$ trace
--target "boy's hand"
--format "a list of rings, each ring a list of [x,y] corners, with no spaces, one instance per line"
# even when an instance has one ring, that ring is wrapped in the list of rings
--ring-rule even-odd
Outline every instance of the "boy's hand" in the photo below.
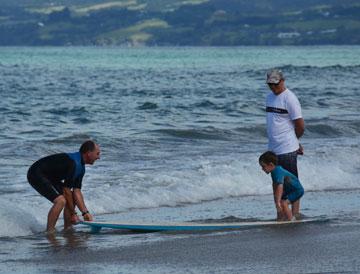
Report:
[[[282,212],[282,208],[280,204],[276,203],[275,205],[276,207],[276,211],[279,212],[277,213]]]

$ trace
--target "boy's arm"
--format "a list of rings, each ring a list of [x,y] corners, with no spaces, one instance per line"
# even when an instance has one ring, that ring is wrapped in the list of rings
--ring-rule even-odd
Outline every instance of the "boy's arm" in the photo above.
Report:
[[[273,183],[273,189],[274,197],[274,201],[277,212],[277,218],[278,220],[282,218],[282,214],[281,199],[283,192],[283,184],[279,184]]]

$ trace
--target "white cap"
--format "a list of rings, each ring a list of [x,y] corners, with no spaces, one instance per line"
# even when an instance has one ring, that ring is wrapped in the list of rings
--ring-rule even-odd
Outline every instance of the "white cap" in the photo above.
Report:
[[[266,83],[269,84],[277,84],[283,79],[285,79],[281,70],[275,68],[270,70],[267,73],[267,78]]]

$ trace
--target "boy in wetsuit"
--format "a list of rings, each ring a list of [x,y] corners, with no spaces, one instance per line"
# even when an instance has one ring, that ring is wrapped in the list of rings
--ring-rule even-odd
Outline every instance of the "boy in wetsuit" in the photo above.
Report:
[[[93,164],[96,160],[100,158],[100,148],[95,142],[88,140],[81,145],[79,152],[71,153],[61,153],[52,155],[42,158],[34,163],[29,169],[27,176],[29,182],[36,191],[53,203],[48,215],[47,224],[47,232],[54,232],[57,219],[64,208],[64,227],[65,229],[78,222],[79,218],[75,210],[76,205],[82,213],[84,220],[92,221],[93,217],[89,212],[85,204],[81,190],[83,177],[85,173],[85,164]]]
[[[278,160],[276,154],[270,151],[268,151],[263,154],[259,157],[259,162],[264,172],[268,174],[271,173],[273,184],[273,190],[275,206],[277,211],[277,221],[286,220],[294,220],[300,216],[300,198],[304,195],[304,190],[298,178],[293,174],[283,168],[278,164]],[[289,204],[291,204],[292,209],[289,208]]]

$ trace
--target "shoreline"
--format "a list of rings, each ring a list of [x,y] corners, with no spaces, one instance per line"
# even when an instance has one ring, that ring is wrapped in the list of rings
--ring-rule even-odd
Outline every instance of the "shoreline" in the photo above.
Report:
[[[99,271],[105,273],[184,273],[184,271],[192,273],[340,273],[360,273],[360,234],[359,223],[339,223],[336,219],[329,222],[314,224],[300,224],[295,226],[273,227],[227,232],[181,234],[177,233],[118,234],[120,241],[106,248],[106,244],[93,249],[89,245],[91,241],[106,241],[108,234],[99,233],[95,234],[76,232],[64,234],[63,238],[59,237],[59,245],[51,244],[39,254],[34,254],[33,258],[6,261],[5,266],[15,266],[14,270],[28,269],[29,273],[46,272],[50,273],[57,270],[74,273],[94,273]],[[142,238],[160,237],[160,240],[140,242],[129,246],[122,245],[122,237],[127,235]],[[61,245],[65,238],[66,244]]]

